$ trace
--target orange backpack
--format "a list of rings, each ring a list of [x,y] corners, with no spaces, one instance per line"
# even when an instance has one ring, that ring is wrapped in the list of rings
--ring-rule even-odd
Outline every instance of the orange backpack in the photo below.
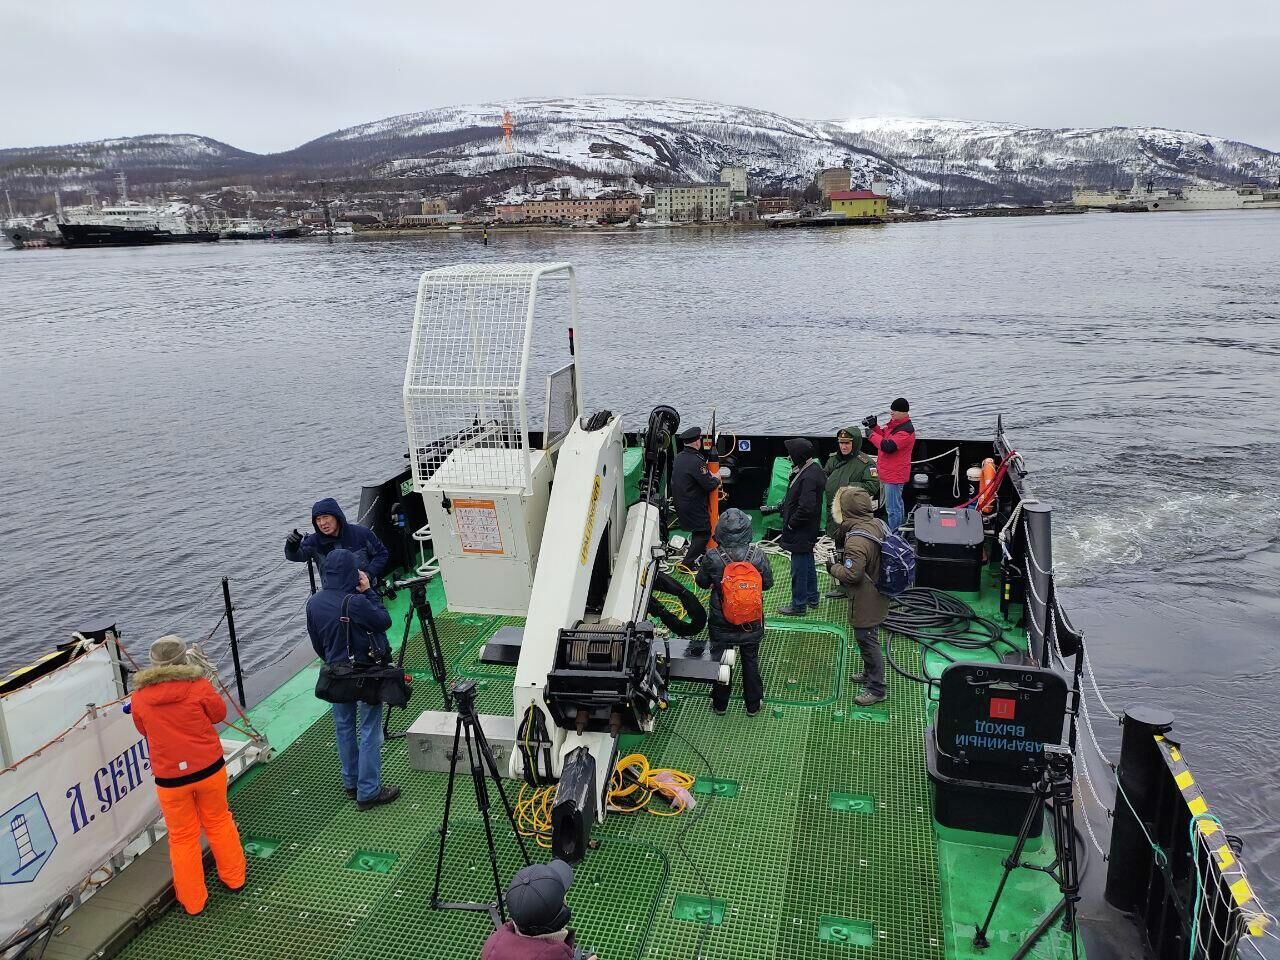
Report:
[[[738,626],[744,626],[763,622],[763,586],[760,571],[751,563],[746,560],[727,562],[720,584],[723,616],[728,623]]]

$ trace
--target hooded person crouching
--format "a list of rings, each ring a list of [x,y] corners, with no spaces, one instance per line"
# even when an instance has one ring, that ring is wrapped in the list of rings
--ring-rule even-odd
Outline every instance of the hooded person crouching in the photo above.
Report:
[[[155,641],[150,648],[150,666],[136,673],[129,710],[136,729],[146,738],[160,808],[166,824],[175,895],[188,914],[200,914],[207,901],[200,833],[202,829],[208,838],[220,879],[232,891],[243,887],[246,876],[246,862],[238,831],[227,802],[227,781],[222,744],[215,726],[227,717],[226,705],[200,666],[189,663],[187,646],[181,638],[170,635]]]
[[[790,606],[781,608],[779,614],[793,616],[805,615],[809,607],[817,607],[820,603],[813,549],[820,535],[822,524],[823,494],[826,482],[825,472],[814,458],[815,451],[812,443],[803,437],[786,440],[784,446],[793,465],[786,494],[779,509],[784,528],[778,540],[778,545],[791,554],[791,580],[792,592]]]
[[[359,574],[355,554],[343,548],[335,548],[327,556],[322,579],[323,588],[309,599],[306,606],[307,629],[315,652],[326,664],[366,666],[389,662],[392,653],[385,633],[392,621],[377,594]],[[344,790],[362,811],[393,801],[399,797],[401,788],[384,786],[381,781],[382,705],[361,703],[331,703]]]
[[[573,870],[565,861],[554,859],[548,863],[528,865],[517,872],[506,889],[505,899],[509,920],[491,933],[482,948],[481,960],[569,960],[582,955],[576,948],[574,931],[568,928],[573,913],[564,901],[573,879]],[[595,960],[595,953],[587,953],[584,960]]]
[[[759,667],[759,646],[764,634],[763,592],[773,586],[773,575],[768,559],[758,545],[752,543],[752,521],[746,513],[736,508],[730,508],[721,515],[715,529],[716,548],[708,551],[697,571],[695,579],[698,586],[710,589],[708,629],[713,655],[718,659],[725,649],[736,646],[740,651],[744,703],[748,714],[753,716],[759,711],[764,695],[764,687]],[[759,593],[751,596],[751,603],[759,602],[758,619],[738,615],[739,605],[735,604],[727,616],[723,593],[727,570],[732,574],[730,586],[753,592],[757,584],[743,582],[734,563],[748,563],[759,576]],[[722,715],[727,709],[730,692],[728,685],[715,684],[713,688],[713,709]]]
[[[295,529],[285,540],[285,558],[291,561],[302,562],[314,559],[319,570],[323,573],[328,555],[337,548],[347,549],[355,556],[358,570],[370,581],[376,581],[386,568],[389,557],[388,550],[371,529],[358,523],[349,522],[335,498],[325,498],[314,503],[311,512],[314,532],[304,536]]]
[[[835,538],[836,556],[827,571],[844,586],[849,598],[849,619],[863,659],[864,670],[851,679],[863,685],[863,690],[855,699],[856,705],[865,706],[883,701],[886,697],[884,657],[878,631],[889,613],[889,600],[875,588],[880,572],[881,546],[888,532],[884,524],[874,517],[871,497],[863,488],[845,486],[837,494],[834,504],[839,520]]]

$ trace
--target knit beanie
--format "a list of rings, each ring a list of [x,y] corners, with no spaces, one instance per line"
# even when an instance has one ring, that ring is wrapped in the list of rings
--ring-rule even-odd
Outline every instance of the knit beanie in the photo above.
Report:
[[[183,639],[175,635],[166,635],[153,642],[150,648],[150,661],[153,666],[166,666],[185,665],[187,661],[187,645]]]
[[[909,411],[909,403],[905,398],[899,397],[892,402],[890,407],[891,411],[904,413]]]

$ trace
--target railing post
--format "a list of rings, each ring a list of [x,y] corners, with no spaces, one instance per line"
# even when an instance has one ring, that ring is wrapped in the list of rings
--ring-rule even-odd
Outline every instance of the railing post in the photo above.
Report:
[[[317,586],[314,562],[313,558],[308,558],[306,565],[310,583],[310,591],[312,595],[317,594]]]
[[[228,629],[230,648],[233,660],[234,674],[237,691],[237,698],[242,709],[246,706],[242,670],[234,621],[233,608],[229,588],[229,578],[222,577],[222,589],[224,600],[225,615]]]
[[[1023,504],[1028,579],[1025,590],[1025,604],[1031,615],[1027,617],[1027,630],[1033,658],[1038,666],[1050,666],[1048,639],[1053,564],[1052,557],[1051,508],[1046,503],[1032,502]]]
[[[1132,912],[1144,905],[1150,881],[1155,853],[1143,821],[1152,822],[1161,783],[1160,774],[1164,761],[1153,737],[1173,729],[1173,713],[1155,708],[1138,707],[1125,710],[1122,722],[1122,746],[1117,776],[1118,790],[1115,802],[1105,893],[1106,901],[1121,911]]]

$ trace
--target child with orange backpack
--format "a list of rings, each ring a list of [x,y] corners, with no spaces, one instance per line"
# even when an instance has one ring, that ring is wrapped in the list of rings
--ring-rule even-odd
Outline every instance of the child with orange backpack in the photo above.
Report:
[[[758,545],[752,543],[752,521],[746,513],[736,508],[730,508],[721,515],[713,533],[717,546],[706,553],[696,572],[696,584],[711,591],[708,629],[713,657],[718,659],[728,647],[738,646],[742,674],[743,694],[747,714],[754,716],[760,709],[764,694],[764,687],[759,668],[759,647],[764,635],[763,592],[773,586],[773,576],[768,558]],[[725,714],[730,693],[728,686],[713,686],[712,704],[716,714]]]

